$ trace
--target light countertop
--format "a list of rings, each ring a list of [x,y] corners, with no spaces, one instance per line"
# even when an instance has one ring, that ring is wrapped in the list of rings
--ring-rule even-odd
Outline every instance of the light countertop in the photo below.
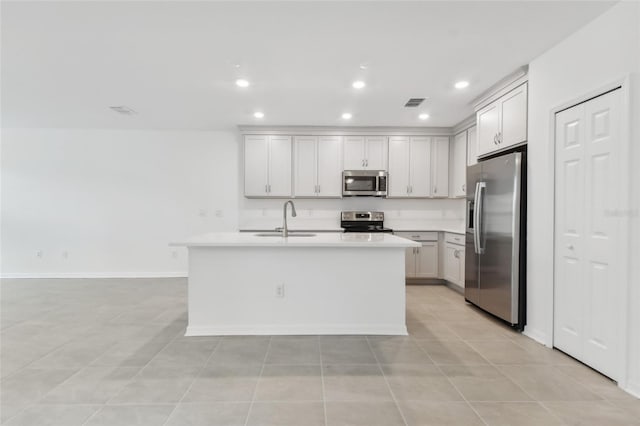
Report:
[[[297,236],[291,236],[285,239],[280,236],[261,237],[252,232],[228,232],[226,233],[210,233],[193,236],[182,241],[172,242],[170,246],[203,247],[350,247],[373,248],[402,248],[419,247],[420,244],[394,235],[383,233],[344,233],[322,232],[310,237]]]

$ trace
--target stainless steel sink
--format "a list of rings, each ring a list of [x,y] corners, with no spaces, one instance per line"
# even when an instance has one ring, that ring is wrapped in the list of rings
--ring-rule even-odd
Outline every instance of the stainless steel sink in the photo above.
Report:
[[[254,234],[254,236],[261,237],[281,237],[282,239],[282,233],[280,232],[270,232],[268,233],[258,233]],[[311,237],[316,236],[316,234],[310,233],[300,233],[290,232],[288,236],[289,237]]]

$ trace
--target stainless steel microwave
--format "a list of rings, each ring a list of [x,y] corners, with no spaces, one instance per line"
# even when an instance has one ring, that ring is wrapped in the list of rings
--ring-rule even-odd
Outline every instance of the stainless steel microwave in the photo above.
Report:
[[[343,173],[343,181],[342,192],[343,196],[363,196],[386,197],[387,193],[387,172],[383,170],[345,170]]]

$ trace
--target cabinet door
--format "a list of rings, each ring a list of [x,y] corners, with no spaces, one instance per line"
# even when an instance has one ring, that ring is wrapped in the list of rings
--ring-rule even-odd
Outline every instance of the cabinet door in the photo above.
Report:
[[[444,261],[444,279],[459,286],[461,282],[460,273],[460,251],[462,251],[461,247],[451,244],[445,244]]]
[[[267,136],[252,136],[245,136],[244,147],[244,166],[245,196],[249,197],[264,196],[268,196],[268,172],[269,150],[269,142]]]
[[[527,141],[527,84],[525,83],[507,94],[500,100],[501,104],[501,125],[502,129],[498,143],[498,148],[501,149]]]
[[[410,145],[410,183],[410,197],[427,197],[430,195],[431,183],[431,138],[427,137],[412,137]]]
[[[391,137],[389,140],[389,170],[388,193],[388,197],[406,197],[410,195],[410,141],[409,137]]]
[[[457,134],[454,139],[450,157],[451,161],[450,168],[450,197],[462,197],[466,196],[465,186],[466,184],[466,166],[467,160],[466,156],[467,140],[467,131]]]
[[[461,247],[458,247],[458,253],[457,258],[459,266],[459,272],[458,274],[459,280],[457,284],[462,288],[464,289],[465,285],[465,249],[463,246],[459,246]]]
[[[317,137],[309,136],[296,136],[294,140],[294,165],[295,169],[294,182],[294,195],[297,197],[313,197],[317,196]]]
[[[418,252],[416,258],[416,277],[423,278],[438,278],[438,242],[421,242],[422,247],[418,248]]]
[[[387,165],[388,142],[387,137],[366,137],[366,141],[365,148],[366,146],[365,161],[365,168],[371,170],[387,170],[388,164]]]
[[[344,138],[344,170],[361,170],[365,169],[365,138],[358,136],[348,136]]]
[[[417,252],[416,248],[407,248],[405,251],[405,264],[406,278],[416,278],[416,260]]]
[[[292,173],[291,150],[291,136],[269,136],[269,146],[270,150],[269,155],[269,196],[280,197],[290,197],[292,194],[292,184],[291,180]]]
[[[477,134],[477,128],[475,126],[467,130],[467,165],[470,166],[477,164],[478,149]]]
[[[322,197],[331,197],[340,198],[342,194],[342,177],[343,163],[342,138],[337,135],[332,137],[320,137],[317,146],[317,175],[318,195]]]
[[[497,136],[500,129],[500,111],[499,100],[488,105],[477,113],[477,151],[478,156],[482,156],[498,149],[497,144]]]
[[[436,137],[432,139],[431,174],[431,197],[448,197],[448,185],[449,145],[449,137]]]

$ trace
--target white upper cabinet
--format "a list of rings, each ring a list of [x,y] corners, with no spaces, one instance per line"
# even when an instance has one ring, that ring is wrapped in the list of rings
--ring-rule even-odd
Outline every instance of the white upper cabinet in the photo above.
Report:
[[[336,136],[321,136],[318,141],[318,155],[317,153],[318,175],[317,180],[319,197],[331,197],[340,198],[342,195],[342,182],[343,160],[342,137]]]
[[[430,171],[431,159],[431,138],[427,137],[412,137],[410,143],[410,181],[411,197],[429,197],[431,194],[431,175]]]
[[[389,178],[388,197],[430,197],[430,158],[431,154],[430,147],[431,141],[429,137],[391,137],[389,140]]]
[[[389,160],[388,197],[408,197],[410,193],[410,137],[389,137]]]
[[[464,131],[454,136],[450,158],[450,197],[466,197],[466,192],[465,188],[466,182],[467,151],[468,137],[468,131]]]
[[[467,130],[467,165],[470,166],[477,164],[477,156],[478,148],[477,135],[477,128],[475,126]]]
[[[478,150],[478,158],[525,142],[527,138],[527,83],[523,83],[483,108],[477,112]]]
[[[369,137],[359,136],[348,136],[344,138],[344,170],[387,170],[387,156],[388,146],[387,137],[381,136],[373,136]]]
[[[335,136],[328,137],[302,136],[296,136],[294,140],[294,197],[341,197],[342,150],[342,138]]]
[[[299,197],[313,197],[317,196],[317,174],[318,170],[317,157],[317,137],[313,136],[295,136],[294,141],[294,196]]]
[[[247,135],[244,142],[244,162],[245,196],[250,197],[290,197],[292,192],[291,177],[291,136],[275,136]]]
[[[433,137],[431,145],[431,197],[448,197],[449,178],[448,174],[449,158],[449,137]]]

